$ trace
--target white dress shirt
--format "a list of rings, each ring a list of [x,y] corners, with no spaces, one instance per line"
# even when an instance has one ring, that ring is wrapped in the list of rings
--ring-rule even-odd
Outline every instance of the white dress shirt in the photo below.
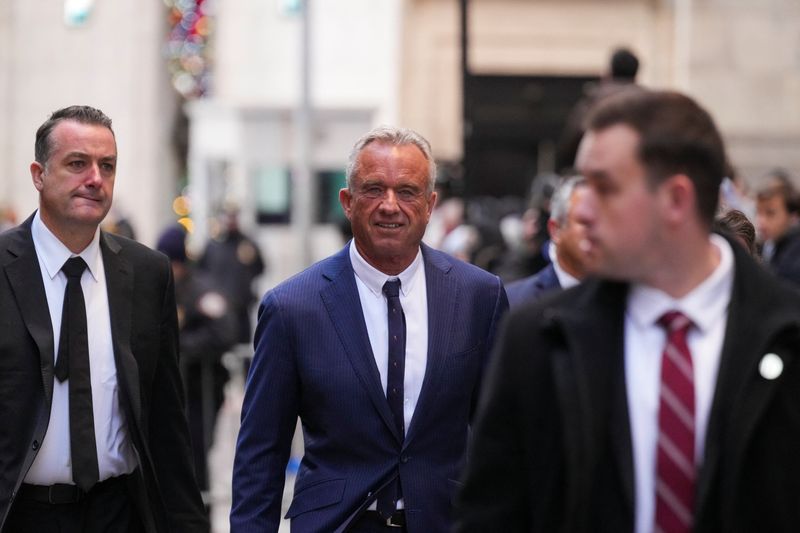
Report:
[[[734,275],[733,252],[725,238],[711,234],[711,243],[720,251],[720,263],[708,277],[684,297],[676,299],[659,290],[643,285],[634,285],[629,292],[625,320],[625,378],[632,442],[635,490],[635,533],[648,533],[653,530],[655,514],[655,488],[661,361],[662,352],[666,342],[666,331],[656,322],[664,313],[671,310],[680,311],[692,321],[687,340],[693,363],[695,391],[695,455],[697,468],[702,464],[707,425],[714,393],[728,313]]]
[[[119,392],[112,340],[108,298],[103,260],[99,244],[99,229],[90,244],[79,254],[88,267],[80,280],[86,306],[93,412],[99,471],[99,480],[132,472],[136,465],[125,419],[119,403]],[[69,378],[61,383],[54,377],[52,402],[48,429],[37,455],[25,478],[26,484],[51,485],[57,483],[72,483],[69,417]],[[53,333],[54,345],[54,364],[58,354],[63,302],[67,279],[61,269],[66,260],[75,255],[43,224],[38,210],[32,222],[32,235],[42,275]]]
[[[428,315],[426,281],[423,258],[420,250],[411,265],[397,276],[389,276],[369,265],[357,251],[355,243],[350,243],[350,258],[355,274],[358,291],[371,347],[380,376],[384,393],[387,387],[388,363],[388,340],[387,301],[382,289],[385,282],[390,279],[399,279],[401,283],[400,292],[400,300],[406,320],[406,352],[404,378],[404,427],[409,428],[421,391],[427,364],[428,334]],[[404,508],[404,503],[402,499],[398,503],[397,508]],[[370,508],[374,510],[377,504],[373,503]]]

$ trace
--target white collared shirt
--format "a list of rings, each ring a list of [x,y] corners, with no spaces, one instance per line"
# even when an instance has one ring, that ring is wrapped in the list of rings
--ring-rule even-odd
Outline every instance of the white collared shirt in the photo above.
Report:
[[[632,441],[635,490],[635,533],[647,533],[653,530],[655,515],[655,489],[661,361],[662,352],[666,342],[666,331],[656,322],[664,313],[671,310],[681,311],[693,322],[687,340],[693,363],[695,390],[695,454],[697,469],[702,464],[707,426],[714,394],[728,314],[734,275],[733,253],[729,243],[721,237],[712,233],[710,240],[720,253],[720,263],[708,277],[684,297],[676,299],[659,290],[643,285],[633,285],[628,296],[625,320],[625,378]]]
[[[99,244],[99,229],[90,244],[79,254],[88,267],[80,280],[86,307],[94,424],[100,480],[132,472],[136,463],[124,415],[120,406],[116,367],[114,358],[105,270]],[[52,403],[48,429],[35,460],[24,479],[27,484],[50,485],[57,483],[72,483],[69,419],[69,379],[61,382],[54,378]],[[58,356],[63,302],[67,279],[61,269],[66,260],[75,255],[43,224],[38,210],[34,217],[31,229],[45,290],[54,340],[54,364]]]
[[[390,279],[399,279],[401,283],[400,292],[400,302],[406,319],[406,353],[404,379],[404,423],[407,433],[420,395],[427,364],[428,334],[428,314],[426,280],[423,258],[420,250],[410,266],[396,276],[389,276],[369,265],[357,251],[355,242],[350,241],[350,258],[355,274],[358,291],[371,347],[380,376],[382,388],[386,393],[388,369],[388,303],[382,291],[384,283]],[[402,499],[398,503],[397,508],[404,508],[404,503]],[[373,503],[369,508],[374,510],[377,504]]]

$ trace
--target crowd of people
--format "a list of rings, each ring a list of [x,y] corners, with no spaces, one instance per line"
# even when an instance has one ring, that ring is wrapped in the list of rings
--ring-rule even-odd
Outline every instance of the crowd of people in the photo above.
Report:
[[[413,130],[386,126],[372,129],[354,143],[339,200],[353,234],[341,250],[272,288],[260,300],[255,328],[250,322],[254,281],[266,268],[257,244],[239,230],[236,210],[223,211],[220,229],[197,262],[189,260],[183,226],[167,227],[153,251],[130,238],[99,229],[112,204],[118,152],[110,118],[97,109],[79,105],[58,110],[38,129],[30,171],[40,206],[26,221],[0,234],[0,464],[0,532],[186,532],[210,530],[201,492],[209,486],[206,460],[227,374],[220,358],[235,345],[252,342],[254,353],[247,379],[233,470],[230,528],[233,533],[278,532],[287,468],[298,418],[304,445],[287,517],[297,532],[629,532],[796,531],[800,526],[800,327],[800,198],[788,173],[774,170],[752,199],[737,191],[722,138],[709,112],[685,94],[642,88],[629,80],[593,97],[582,114],[573,169],[537,185],[527,249],[534,269],[513,282],[422,242],[438,200],[435,163],[429,142]],[[468,239],[458,234],[460,206],[453,204],[435,228],[442,248]]]

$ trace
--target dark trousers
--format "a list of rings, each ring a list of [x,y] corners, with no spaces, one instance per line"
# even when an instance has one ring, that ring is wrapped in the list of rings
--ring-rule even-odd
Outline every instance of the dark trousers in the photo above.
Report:
[[[28,497],[23,490],[11,507],[4,531],[19,533],[145,533],[129,490],[128,475],[99,482],[76,503],[48,503],[37,497]]]

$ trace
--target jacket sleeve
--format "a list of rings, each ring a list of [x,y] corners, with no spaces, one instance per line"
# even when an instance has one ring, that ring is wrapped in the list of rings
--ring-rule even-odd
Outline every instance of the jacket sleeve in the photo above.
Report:
[[[291,442],[296,425],[299,407],[299,379],[295,363],[293,343],[286,324],[285,315],[274,293],[267,293],[260,307],[254,341],[255,347],[254,359],[248,377],[243,404],[241,425],[234,459],[232,506],[230,519],[231,533],[269,533],[278,532],[286,466],[290,455]]]
[[[502,322],[509,309],[509,303],[506,292],[499,277],[495,276],[496,286],[494,292],[493,311],[486,338],[486,347],[485,354],[482,364],[481,376],[485,375],[489,364],[489,360],[495,346]],[[482,382],[479,379],[470,409],[470,420],[474,420],[478,400],[480,397]]]
[[[160,493],[165,506],[170,531],[191,532],[207,532],[209,527],[193,468],[188,428],[185,414],[183,389],[178,367],[178,329],[173,278],[169,264],[164,261],[167,279],[161,310],[159,352],[152,384],[148,447],[152,456]]]

